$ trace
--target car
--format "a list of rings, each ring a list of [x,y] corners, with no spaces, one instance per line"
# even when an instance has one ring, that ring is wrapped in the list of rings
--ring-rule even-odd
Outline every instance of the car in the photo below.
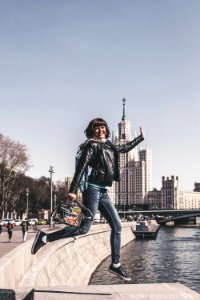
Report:
[[[14,222],[15,227],[16,226],[20,226],[23,220],[21,219],[15,219]]]
[[[32,218],[27,220],[29,224],[30,225],[34,225],[38,223],[38,219],[36,218]]]
[[[1,225],[4,225],[8,223],[9,222],[12,224],[14,224],[14,219],[10,218],[5,218],[7,219],[2,219],[1,221]]]
[[[38,221],[38,225],[46,225],[47,224],[47,220],[43,219],[39,219]]]

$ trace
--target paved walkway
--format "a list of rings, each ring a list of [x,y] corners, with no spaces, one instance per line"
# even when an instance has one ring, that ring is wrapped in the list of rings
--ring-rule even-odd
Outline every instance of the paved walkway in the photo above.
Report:
[[[200,300],[200,295],[186,287],[178,283],[161,283],[159,284],[132,284],[110,285],[87,286],[69,287],[53,287],[43,288],[34,292],[34,300],[125,300],[167,300]],[[16,300],[22,300],[24,297],[21,289],[21,292],[17,292],[16,296]],[[23,294],[27,295],[27,292]]]
[[[3,230],[1,234],[0,235],[0,258],[1,258],[9,252],[15,248],[25,242],[23,242],[21,227],[19,226],[18,226],[14,228],[11,241],[10,243],[8,239],[8,234],[6,228],[3,228]],[[37,231],[33,230],[32,226],[29,226],[29,230],[27,236],[27,240],[28,240],[35,237],[36,232]],[[48,225],[44,226],[38,226],[38,230],[39,229],[51,230]],[[63,225],[58,224],[56,228],[52,228],[54,231],[57,227],[58,230],[58,228]]]
[[[6,229],[4,228],[1,234],[0,235],[0,258],[1,258],[9,252],[15,248],[23,243],[24,243],[22,237],[22,232],[20,228],[15,228],[13,231],[11,242],[8,241],[8,234]],[[35,236],[36,232],[31,229],[30,229],[27,235],[27,240],[32,238]]]

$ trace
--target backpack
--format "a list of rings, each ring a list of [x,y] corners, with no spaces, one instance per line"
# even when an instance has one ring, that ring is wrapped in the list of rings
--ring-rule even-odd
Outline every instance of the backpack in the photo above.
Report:
[[[83,175],[79,184],[79,188],[81,193],[85,191],[88,187],[88,178],[91,173],[92,169],[90,166],[87,166],[85,171]],[[76,154],[75,161],[75,166],[76,168],[82,155],[85,149],[85,147],[88,143],[89,142],[91,141],[87,140],[85,142],[80,145]]]
[[[13,224],[8,223],[7,227],[8,231],[11,231],[13,228]]]

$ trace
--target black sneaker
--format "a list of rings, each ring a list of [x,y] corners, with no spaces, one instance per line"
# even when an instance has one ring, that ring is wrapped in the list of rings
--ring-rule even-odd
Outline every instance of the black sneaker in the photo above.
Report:
[[[46,234],[42,231],[39,230],[36,235],[35,238],[35,239],[32,246],[31,252],[32,254],[36,254],[36,252],[43,246],[47,244],[43,242],[42,239]]]
[[[108,270],[110,271],[108,272],[110,272],[127,281],[131,281],[131,277],[129,277],[127,273],[123,270],[122,266],[117,267],[117,268],[115,267],[111,264]]]

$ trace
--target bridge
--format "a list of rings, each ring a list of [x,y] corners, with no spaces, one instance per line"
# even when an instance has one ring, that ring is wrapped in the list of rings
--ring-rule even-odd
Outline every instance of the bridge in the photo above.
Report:
[[[200,213],[192,213],[188,214],[184,214],[176,216],[165,218],[161,220],[157,221],[159,220],[156,221],[160,224],[162,224],[172,221],[187,219],[194,217],[196,217],[200,216]]]
[[[189,210],[177,209],[178,210],[172,209],[161,210],[156,209],[158,210],[147,210],[127,211],[120,211],[118,212],[120,216],[126,218],[129,214],[129,216],[142,215],[140,214],[147,216],[152,216],[152,215],[156,217],[159,224],[163,224],[168,222],[173,221],[184,219],[193,218],[191,217],[196,217],[200,216],[200,210],[198,209]],[[166,216],[166,218],[163,218],[159,220],[158,219],[159,216]]]

